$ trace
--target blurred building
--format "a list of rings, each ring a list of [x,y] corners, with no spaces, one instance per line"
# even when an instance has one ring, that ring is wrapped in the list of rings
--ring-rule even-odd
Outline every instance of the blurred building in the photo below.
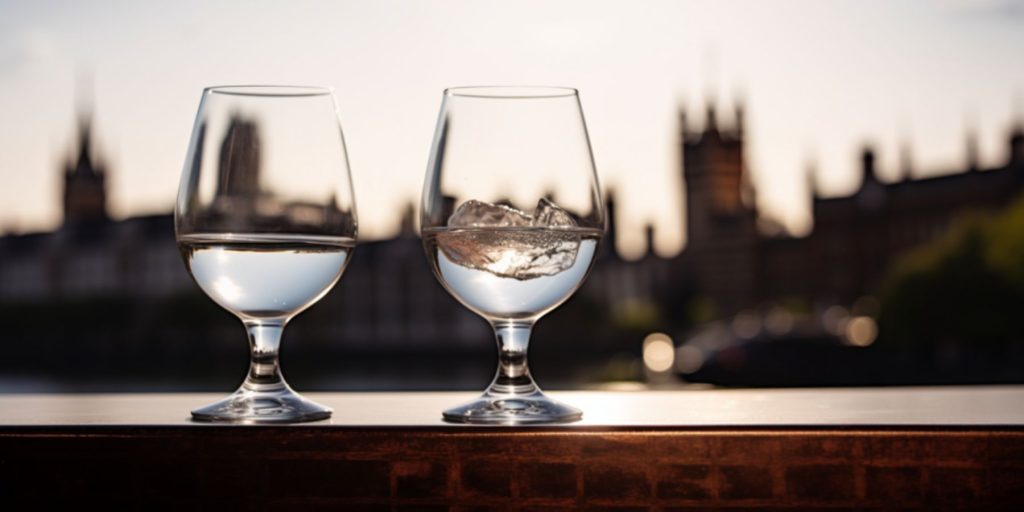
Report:
[[[612,327],[618,321],[679,323],[683,310],[665,308],[685,290],[707,299],[722,318],[769,301],[800,299],[811,305],[849,304],[874,290],[890,263],[902,253],[943,233],[954,219],[968,210],[998,210],[1019,194],[1024,183],[1024,127],[1017,126],[1011,135],[1005,164],[982,170],[974,157],[961,169],[933,178],[913,180],[906,171],[900,181],[885,183],[878,179],[873,150],[865,149],[862,158],[862,185],[849,197],[813,198],[814,231],[806,237],[768,236],[759,231],[760,217],[746,166],[742,107],[736,109],[730,126],[722,126],[712,105],[700,131],[690,131],[684,111],[680,113],[680,147],[686,198],[687,249],[677,257],[661,258],[652,250],[653,226],[647,228],[648,251],[637,261],[627,261],[617,255],[618,214],[613,190],[607,196],[608,229],[594,272],[576,296],[600,309],[602,326]],[[106,180],[108,173],[93,146],[90,115],[80,117],[77,145],[63,173],[63,224],[54,232],[0,236],[0,302],[11,304],[42,304],[113,296],[146,299],[200,293],[185,270],[174,237],[174,221],[172,213],[111,220],[107,212]],[[295,330],[317,330],[320,339],[336,339],[353,350],[389,351],[397,347],[476,346],[488,335],[486,325],[447,294],[432,275],[414,228],[414,207],[408,207],[395,238],[361,242],[338,289],[326,297],[314,316],[320,320],[296,324]],[[228,131],[219,151],[223,170],[216,196],[232,209],[240,192],[258,190],[258,176],[244,170],[258,167],[228,157],[225,147],[259,147],[255,126],[240,119]],[[305,210],[323,210],[318,205],[293,205],[296,219],[309,217]],[[242,156],[258,160],[258,151]]]
[[[728,129],[720,129],[714,105],[707,108],[703,132],[695,133],[688,131],[685,111],[680,111],[680,140],[684,180],[686,185],[686,231],[689,243],[681,258],[685,278],[691,280],[697,292],[711,299],[719,312],[728,314],[753,305],[758,296],[761,241],[757,228],[757,213],[752,186],[745,168],[743,120],[743,106],[736,107],[734,125]]]
[[[851,196],[821,198],[815,191],[812,204],[813,230],[808,236],[799,238],[783,235],[767,236],[758,231],[759,215],[744,161],[743,107],[737,108],[732,128],[720,129],[714,106],[709,107],[702,132],[688,131],[685,112],[680,112],[680,133],[686,189],[688,246],[679,259],[683,277],[694,284],[698,293],[711,300],[720,315],[729,315],[767,301],[798,299],[812,305],[847,304],[876,290],[891,263],[906,252],[943,234],[955,219],[969,212],[997,211],[1019,196],[1024,185],[1024,124],[1017,124],[1010,132],[1005,163],[994,168],[981,169],[977,159],[976,142],[968,137],[968,161],[961,167],[931,178],[912,179],[906,165],[899,180],[889,183],[879,180],[873,148],[864,148],[861,159],[861,185]]]
[[[113,222],[108,215],[106,185],[107,171],[95,153],[92,142],[91,115],[83,114],[79,118],[77,147],[64,170],[62,195],[63,219],[61,227],[53,232],[3,236],[0,241],[0,300],[10,303],[37,303],[63,299],[73,300],[106,295],[127,295],[141,297],[166,296],[189,285],[189,277],[182,266],[173,235],[173,217],[168,215],[142,216]]]
[[[63,222],[56,231],[0,236],[0,304],[52,307],[59,312],[62,304],[108,298],[132,298],[136,314],[156,319],[160,313],[152,310],[169,307],[160,300],[178,296],[202,296],[188,274],[175,241],[173,213],[112,220],[107,211],[106,178],[108,174],[94,148],[90,115],[80,116],[77,145],[63,174]],[[414,225],[412,207],[404,214],[398,236],[383,240],[361,241],[343,277],[342,285],[323,299],[314,317],[289,329],[309,339],[333,343],[348,351],[387,353],[400,348],[411,351],[450,350],[470,346],[485,350],[490,346],[479,342],[491,336],[487,325],[447,294],[432,274]],[[255,124],[238,118],[231,124],[219,149],[221,170],[213,205],[208,214],[216,217],[226,210],[260,208],[259,176],[249,170],[258,169],[259,139]],[[322,205],[288,204],[276,222],[293,224],[299,228],[315,213],[326,210]],[[100,338],[120,330],[104,325],[90,325],[81,329],[100,331]],[[351,218],[331,218],[326,222],[351,222]],[[140,319],[124,318],[125,324],[138,323]],[[200,337],[211,337],[208,333],[194,333]],[[151,339],[146,343],[162,343]]]
[[[113,221],[107,213],[106,170],[94,153],[91,118],[86,114],[80,118],[77,147],[63,175],[63,223],[56,231],[0,236],[0,303],[44,305],[111,297],[148,300],[158,309],[162,297],[202,294],[188,274],[176,244],[173,213],[142,216]],[[343,286],[322,301],[338,313],[314,326],[321,338],[334,337],[354,349],[392,350],[400,345],[429,346],[438,342],[476,345],[490,334],[475,316],[457,303],[438,285],[429,268],[418,237],[412,230],[411,209],[397,238],[361,243],[346,271]],[[219,150],[220,175],[213,205],[208,214],[217,217],[223,210],[260,208],[259,177],[255,171],[260,154],[257,128],[250,120],[234,119]],[[319,213],[318,222],[324,222],[323,205],[287,204],[276,222],[299,226]],[[352,222],[342,214],[333,214],[326,222]]]

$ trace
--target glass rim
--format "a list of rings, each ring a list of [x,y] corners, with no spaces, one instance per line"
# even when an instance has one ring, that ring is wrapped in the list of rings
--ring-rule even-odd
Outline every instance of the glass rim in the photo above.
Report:
[[[221,85],[203,88],[204,93],[240,96],[271,97],[307,97],[332,95],[334,88],[326,86],[294,85]]]
[[[573,97],[578,95],[578,89],[564,86],[535,86],[529,85],[525,86],[511,85],[490,85],[488,86],[457,86],[444,89],[444,96],[496,99],[545,99],[550,98]]]

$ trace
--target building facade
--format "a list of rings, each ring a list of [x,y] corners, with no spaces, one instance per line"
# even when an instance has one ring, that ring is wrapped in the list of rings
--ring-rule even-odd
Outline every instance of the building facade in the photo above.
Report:
[[[879,180],[873,148],[865,148],[861,156],[861,185],[852,195],[837,197],[821,197],[815,192],[812,203],[813,232],[804,237],[768,236],[758,232],[758,213],[744,160],[743,108],[737,109],[731,129],[721,130],[713,107],[708,109],[703,132],[688,131],[685,114],[680,114],[680,130],[686,202],[688,244],[678,263],[699,293],[710,300],[723,317],[772,301],[798,299],[812,306],[849,305],[861,297],[876,292],[891,264],[909,251],[945,233],[956,219],[970,212],[993,212],[1001,210],[1024,191],[1024,123],[1014,126],[1008,139],[1004,164],[993,168],[980,168],[976,151],[969,150],[965,167],[929,178],[911,179],[906,168],[901,179],[890,183]],[[977,146],[969,138],[969,149]]]
[[[680,255],[661,259],[651,249],[654,226],[647,229],[648,251],[639,261],[624,261],[614,250],[618,232],[618,212],[613,190],[607,195],[608,230],[594,271],[577,295],[616,317],[645,306],[658,305],[684,287],[709,301],[720,318],[769,302],[797,298],[812,305],[847,304],[875,290],[890,264],[903,253],[942,234],[957,217],[970,210],[996,211],[1018,196],[1024,184],[1024,126],[1016,126],[1009,139],[1005,164],[986,170],[969,161],[965,169],[930,178],[884,183],[878,177],[873,150],[865,149],[862,156],[862,184],[850,196],[813,199],[814,230],[805,238],[767,236],[758,231],[759,213],[746,164],[742,106],[733,113],[731,126],[722,126],[713,107],[707,109],[702,131],[689,129],[685,112],[680,112],[679,145],[685,184],[687,247]],[[78,146],[63,173],[63,224],[54,232],[0,236],[0,303],[40,303],[114,296],[154,299],[185,293],[200,293],[186,271],[175,242],[173,214],[141,216],[115,221],[107,215],[106,170],[95,154],[88,115],[79,122]],[[325,297],[323,307],[334,312],[321,326],[351,346],[384,349],[397,346],[472,345],[488,335],[486,325],[447,294],[433,276],[413,227],[414,208],[409,208],[394,239],[361,241],[337,291]],[[226,180],[218,184],[218,197],[232,199],[234,192],[258,188],[258,177],[240,171],[222,173]],[[258,147],[254,128],[240,121],[228,135]],[[225,169],[250,168],[222,155],[220,163]]]

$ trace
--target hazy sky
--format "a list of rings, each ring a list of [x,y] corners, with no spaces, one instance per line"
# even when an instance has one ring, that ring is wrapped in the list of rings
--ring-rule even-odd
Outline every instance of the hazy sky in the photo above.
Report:
[[[1007,130],[1015,114],[1024,118],[1024,3],[1013,1],[731,1],[727,2],[633,1],[489,2],[485,1],[237,2],[0,1],[0,229],[6,232],[51,228],[59,222],[59,172],[73,144],[77,84],[90,83],[95,104],[97,147],[111,168],[110,199],[115,217],[171,210],[201,88],[217,84],[274,83],[333,85],[336,91],[354,173],[362,236],[385,236],[395,229],[404,202],[418,200],[442,90],[446,86],[482,84],[554,84],[580,88],[601,180],[619,192],[623,250],[642,250],[643,225],[653,221],[658,228],[657,248],[664,253],[676,252],[683,244],[676,106],[682,100],[701,121],[706,98],[717,97],[722,124],[729,124],[733,98],[742,94],[747,104],[748,162],[763,210],[799,233],[809,228],[805,170],[813,159],[824,195],[847,194],[860,183],[856,156],[865,141],[876,142],[883,179],[898,176],[901,146],[910,145],[916,174],[923,176],[963,167],[966,124],[978,127],[983,164],[1003,162]]]

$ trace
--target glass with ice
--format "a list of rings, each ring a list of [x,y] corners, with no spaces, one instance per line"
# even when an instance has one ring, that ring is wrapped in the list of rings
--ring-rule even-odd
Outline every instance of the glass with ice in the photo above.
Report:
[[[539,318],[568,299],[583,282],[592,264],[604,226],[602,203],[577,93],[568,88],[473,87],[448,89],[445,95],[424,191],[421,227],[426,253],[439,280],[456,299],[491,323],[498,341],[499,363],[495,379],[479,399],[444,412],[444,419],[457,422],[510,424],[576,421],[583,412],[546,397],[535,383],[527,365],[527,350],[532,326]],[[544,190],[571,198],[572,207],[563,207],[541,194]],[[494,183],[515,183],[513,189],[487,189]],[[537,171],[559,165],[558,176]],[[519,197],[518,204],[502,195],[507,193]],[[459,195],[470,195],[460,203]]]

